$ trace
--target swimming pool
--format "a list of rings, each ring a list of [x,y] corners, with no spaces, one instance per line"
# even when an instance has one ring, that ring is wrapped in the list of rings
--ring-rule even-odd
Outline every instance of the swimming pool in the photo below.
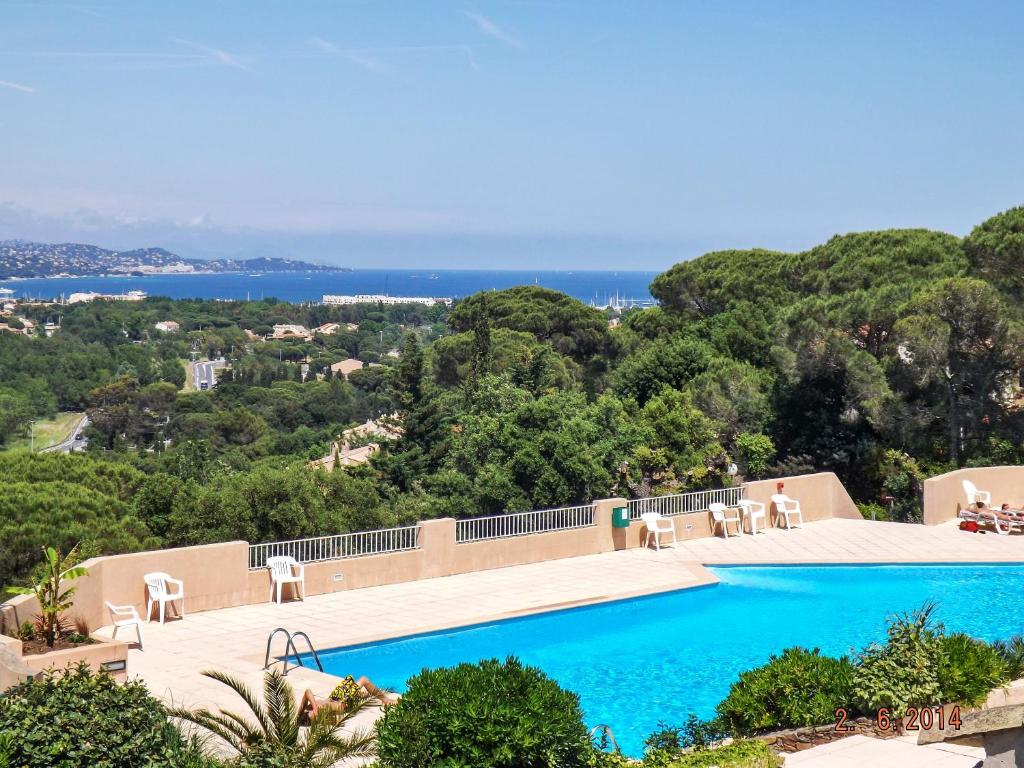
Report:
[[[846,654],[884,636],[886,615],[915,608],[930,599],[938,601],[937,615],[949,629],[992,640],[1024,632],[1024,564],[1002,565],[962,564],[914,566],[742,566],[709,568],[721,581],[716,585],[524,617],[470,627],[321,652],[325,672],[367,676],[376,683],[402,692],[406,679],[423,669],[512,654],[544,670],[562,685],[580,695],[588,724],[609,723],[625,753],[640,756],[643,739],[663,721],[680,725],[690,711],[708,717],[740,672],[765,663],[769,655],[790,646],[820,647],[827,654]]]

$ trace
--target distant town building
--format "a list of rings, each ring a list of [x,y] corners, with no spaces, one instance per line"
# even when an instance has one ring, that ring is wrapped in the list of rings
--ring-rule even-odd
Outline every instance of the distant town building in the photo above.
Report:
[[[350,447],[353,439],[359,437],[375,437],[384,440],[393,440],[399,438],[402,433],[401,427],[397,425],[398,414],[393,414],[390,418],[381,422],[369,420],[362,424],[344,431],[340,440],[332,444],[330,454],[310,462],[309,466],[314,469],[321,468],[331,472],[337,466],[353,466],[367,463],[380,449],[380,443],[375,441],[359,447]]]
[[[175,321],[170,320],[166,321],[162,321],[155,323],[154,328],[159,331],[167,333],[174,333],[180,331],[180,325]]]
[[[378,304],[391,305],[413,303],[431,306],[438,304],[449,306],[454,302],[451,298],[429,297],[398,297],[379,294],[360,294],[358,295],[323,295],[322,303],[326,305]]]
[[[140,301],[148,297],[144,291],[134,290],[121,294],[102,294],[95,292],[79,292],[71,293],[67,299],[67,304],[90,302],[98,299],[102,300],[119,301]]]
[[[48,322],[43,325],[43,330],[46,337],[50,337],[54,335],[60,326],[52,322]]]
[[[271,338],[276,339],[292,339],[299,338],[308,340],[312,337],[312,333],[308,329],[301,325],[295,324],[278,324],[273,326]]]
[[[330,366],[331,373],[337,376],[339,374],[346,378],[354,371],[362,369],[364,366],[362,361],[354,359],[346,359],[335,363]]]
[[[314,333],[321,335],[334,335],[340,327],[340,324],[336,323],[326,323],[314,329]]]

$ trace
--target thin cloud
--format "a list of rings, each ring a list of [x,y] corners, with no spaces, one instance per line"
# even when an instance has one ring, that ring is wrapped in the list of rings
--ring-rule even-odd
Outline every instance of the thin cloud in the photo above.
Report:
[[[377,59],[357,49],[348,49],[340,47],[329,41],[319,37],[312,37],[310,41],[314,48],[328,55],[345,59],[368,71],[375,72],[381,72],[384,68]]]
[[[244,61],[242,57],[221,49],[204,45],[187,40],[178,38],[173,38],[173,42],[190,47],[203,54],[208,58],[230,67],[247,71],[252,71],[252,68]]]
[[[480,14],[471,12],[466,12],[466,16],[475,23],[480,32],[485,35],[498,40],[506,45],[517,48],[521,48],[523,44],[520,40],[507,32],[492,20]]]
[[[313,37],[308,41],[319,55],[345,58],[368,70],[379,72],[385,68],[379,57],[393,55],[448,53],[457,53],[465,57],[470,67],[479,70],[479,65],[471,47],[467,45],[453,44],[393,46],[376,46],[342,47],[322,38]]]
[[[9,81],[0,80],[0,87],[4,87],[26,93],[36,93],[36,88],[26,85]]]

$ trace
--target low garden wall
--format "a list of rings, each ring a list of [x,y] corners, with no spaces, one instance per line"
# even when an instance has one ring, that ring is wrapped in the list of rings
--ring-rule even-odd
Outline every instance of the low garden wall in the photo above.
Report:
[[[923,484],[923,522],[927,525],[936,525],[955,519],[960,509],[968,504],[962,483],[969,479],[979,490],[991,492],[993,504],[997,507],[1004,502],[1018,508],[1024,507],[1024,466],[998,466],[994,467],[960,469],[925,480]]]
[[[306,565],[306,594],[311,595],[417,580],[638,547],[643,545],[644,524],[634,520],[627,529],[612,527],[612,509],[626,505],[626,499],[616,498],[595,501],[595,526],[456,544],[456,522],[453,518],[420,522],[419,549],[310,564]],[[94,558],[83,563],[89,574],[78,580],[73,612],[93,629],[112,623],[104,603],[135,606],[144,615],[146,598],[143,575],[158,570],[184,580],[186,613],[269,601],[271,584],[267,570],[249,570],[247,542],[234,542]],[[800,500],[805,521],[833,518],[862,519],[855,505],[834,473],[819,473],[776,480],[751,482],[745,486],[744,497],[763,502],[774,520],[770,498],[782,483],[786,494]],[[712,536],[709,513],[701,512],[671,516],[680,540]],[[17,596],[0,607],[0,617],[8,626],[32,619],[39,607],[31,596]]]

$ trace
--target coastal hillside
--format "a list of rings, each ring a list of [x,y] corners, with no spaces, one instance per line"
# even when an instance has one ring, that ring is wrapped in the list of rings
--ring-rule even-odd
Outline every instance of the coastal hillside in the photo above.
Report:
[[[125,251],[115,251],[88,244],[72,243],[51,244],[17,240],[0,241],[0,279],[16,277],[47,277],[59,275],[86,276],[105,274],[221,272],[310,271],[342,271],[337,267],[315,264],[297,260],[277,258],[257,258],[246,260],[223,259],[207,260],[183,258],[162,248],[141,248]]]

